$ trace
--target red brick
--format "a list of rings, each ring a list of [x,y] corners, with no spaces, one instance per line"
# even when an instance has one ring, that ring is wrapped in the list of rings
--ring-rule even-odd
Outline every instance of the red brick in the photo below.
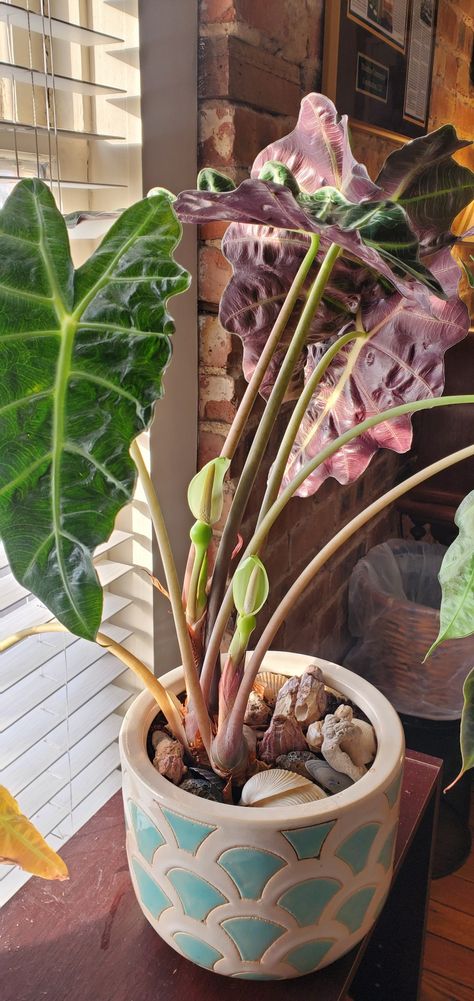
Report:
[[[441,39],[446,42],[455,49],[457,44],[459,27],[458,18],[455,8],[448,3],[447,0],[442,0],[439,11],[437,29],[438,44]]]
[[[200,468],[219,455],[224,444],[225,438],[224,434],[200,428],[198,439],[198,467]]]
[[[471,86],[470,77],[470,68],[467,61],[459,61],[457,77],[457,89],[459,94],[466,98],[469,98]],[[473,121],[474,119],[474,111],[473,113]]]
[[[235,21],[236,16],[234,0],[201,0],[199,14],[200,23],[205,24],[213,24],[211,23],[226,24]]]
[[[220,221],[216,221],[200,225],[198,231],[200,239],[209,241],[216,240],[222,240],[229,223]]]
[[[235,112],[233,107],[226,101],[201,102],[199,117],[199,162],[203,165],[210,165],[214,167],[224,169],[235,162],[234,150],[235,130],[234,122]]]
[[[201,300],[210,304],[218,304],[231,275],[231,271],[230,266],[217,247],[206,245],[200,248],[199,257],[199,295]]]
[[[458,61],[455,54],[451,53],[447,53],[446,58],[444,76],[444,84],[447,89],[454,89],[456,86],[458,75]]]
[[[290,131],[294,126],[294,119],[280,118],[267,114],[263,114],[252,109],[244,107],[235,107],[234,125],[235,135],[233,154],[234,162],[250,167],[258,153],[265,147]]]
[[[225,369],[232,352],[232,337],[221,325],[216,317],[211,315],[204,315],[199,318],[200,363],[207,366]]]

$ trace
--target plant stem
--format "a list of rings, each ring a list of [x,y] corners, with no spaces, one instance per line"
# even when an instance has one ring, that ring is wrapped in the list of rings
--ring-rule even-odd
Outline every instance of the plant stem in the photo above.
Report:
[[[266,372],[288,323],[305,281],[319,249],[319,237],[315,234],[311,234],[310,243],[306,254],[294,278],[284,302],[247,386],[232,423],[220,455],[232,459],[234,455]]]
[[[274,523],[306,477],[347,443],[361,435],[374,426],[401,415],[444,406],[469,403],[474,404],[474,395],[459,395],[416,401],[393,408],[367,419],[356,427],[349,430],[331,443],[304,466],[298,475],[285,489],[274,503],[256,530],[240,559],[238,566],[249,556],[258,553]],[[216,635],[222,635],[232,612],[233,604],[232,588],[230,584],[221,605],[215,624]]]
[[[329,347],[315,368],[297,402],[280,445],[275,461],[272,466],[270,473],[264,498],[261,506],[257,523],[257,528],[277,497],[285,471],[290,453],[310,401],[328,367],[338,352],[353,339],[367,336],[366,331],[353,331],[345,334]]]
[[[188,632],[179,583],[169,538],[160,505],[136,439],[130,447],[130,453],[136,465],[148,505],[159,548],[165,574],[180,652],[188,697],[192,700],[197,723],[205,750],[209,755],[211,740],[211,726],[209,716],[204,701],[194,660],[190,638]]]
[[[300,574],[276,609],[265,628],[246,669],[242,683],[231,714],[230,729],[228,739],[232,739],[232,729],[241,729],[250,691],[263,659],[274,637],[304,590],[323,566],[338,550],[341,546],[369,521],[405,493],[436,474],[465,459],[474,456],[474,445],[470,445],[441,459],[411,476],[384,494],[356,516],[327,543]]]
[[[187,746],[186,737],[182,720],[182,708],[173,693],[168,692],[154,675],[151,670],[129,651],[106,635],[99,632],[96,637],[96,641],[99,645],[108,649],[137,676],[157,702],[175,736]],[[55,621],[26,628],[0,641],[0,653],[3,653],[19,642],[31,636],[53,632],[68,632],[65,626]]]
[[[208,607],[208,633],[209,639],[201,675],[201,686],[207,703],[224,630],[227,620],[222,628],[216,628],[217,620],[224,596],[229,562],[242,517],[275,422],[292,376],[297,361],[307,338],[308,330],[322,297],[332,270],[340,252],[338,244],[332,244],[326,254],[311,288],[281,368],[265,408],[263,416],[254,438],[239,481],[223,533],[217,555]]]

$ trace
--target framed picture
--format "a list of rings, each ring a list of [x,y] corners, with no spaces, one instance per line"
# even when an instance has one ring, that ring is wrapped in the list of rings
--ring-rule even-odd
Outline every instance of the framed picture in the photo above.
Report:
[[[427,132],[438,0],[332,0],[326,5],[323,68],[323,90],[335,103],[340,113],[348,115],[353,122],[394,139],[414,138]]]

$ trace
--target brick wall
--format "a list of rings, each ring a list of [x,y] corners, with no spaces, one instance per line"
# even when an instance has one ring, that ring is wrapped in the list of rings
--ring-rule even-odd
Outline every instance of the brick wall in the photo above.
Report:
[[[250,165],[261,148],[293,127],[301,98],[308,92],[320,88],[324,0],[278,0],[278,4],[259,0],[200,0],[199,156],[201,165],[217,166],[237,181],[248,175]],[[272,600],[259,627],[313,553],[342,525],[394,482],[401,460],[391,452],[380,452],[361,481],[344,489],[330,479],[312,499],[293,499],[274,528],[263,555],[272,586]],[[221,329],[216,316],[219,298],[231,273],[218,248],[224,227],[218,223],[202,227],[200,253],[200,395],[199,464],[203,464],[219,452],[244,386],[240,370],[240,342]],[[373,545],[399,533],[398,515],[388,511],[341,551],[316,578],[274,642],[283,648],[339,659],[349,644],[346,626],[348,576],[357,559]],[[354,135],[355,154],[375,172],[394,145],[359,133]],[[464,10],[467,25],[470,0],[440,0],[441,4],[455,11],[459,45],[458,71],[463,78],[467,46],[457,9]],[[243,523],[243,538],[249,538],[273,453],[271,448]],[[446,58],[454,28],[450,20],[443,34],[435,64],[440,93],[443,83],[442,57]],[[236,476],[248,449],[248,440],[258,421],[262,403],[258,401],[247,438],[241,445],[231,468]],[[226,498],[226,509],[231,502],[232,482]],[[458,106],[464,108],[464,99],[460,91]]]

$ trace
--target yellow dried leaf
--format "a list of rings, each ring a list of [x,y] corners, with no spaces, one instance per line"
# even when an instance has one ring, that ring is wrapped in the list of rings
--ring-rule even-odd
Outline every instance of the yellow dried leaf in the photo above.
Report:
[[[19,866],[25,871],[46,879],[63,880],[68,878],[68,871],[65,863],[54,850],[50,848],[42,836],[28,819],[21,812],[18,804],[5,787],[0,786],[0,862],[13,863]]]

